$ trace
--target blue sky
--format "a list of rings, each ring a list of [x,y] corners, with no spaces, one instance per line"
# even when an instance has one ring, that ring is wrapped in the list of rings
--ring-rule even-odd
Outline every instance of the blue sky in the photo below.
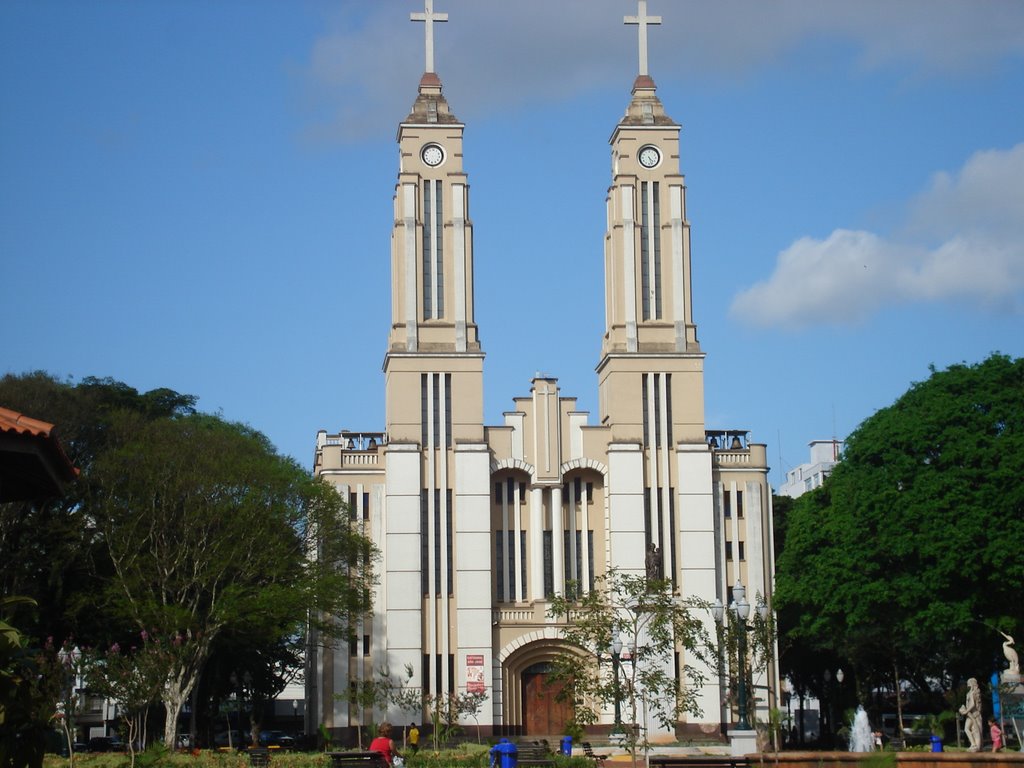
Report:
[[[60,376],[113,376],[141,390],[164,386],[199,396],[199,406],[262,430],[281,451],[310,466],[316,430],[383,428],[383,360],[389,315],[391,198],[397,173],[396,128],[412,104],[423,67],[423,26],[407,20],[423,4],[414,0],[4,0],[0,5],[0,264],[4,285],[0,372],[45,369]],[[871,0],[809,3],[802,0],[649,1],[664,23],[650,31],[650,69],[668,113],[680,124],[692,232],[695,318],[706,358],[706,411],[708,428],[747,428],[768,447],[772,482],[807,457],[808,440],[844,435],[936,366],[979,361],[994,351],[1024,356],[1024,3],[1007,0]],[[538,370],[559,377],[562,390],[597,420],[596,374],[603,323],[604,196],[610,180],[609,136],[625,109],[637,67],[636,28],[622,26],[636,0],[435,0],[451,21],[437,27],[436,67],[454,112],[463,122],[475,236],[477,318],[485,351],[485,419],[496,424]],[[541,164],[541,174],[522,173],[525,163]]]

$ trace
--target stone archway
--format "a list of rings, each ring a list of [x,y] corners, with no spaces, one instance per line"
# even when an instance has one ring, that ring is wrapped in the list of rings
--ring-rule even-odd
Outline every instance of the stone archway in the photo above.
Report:
[[[574,716],[572,703],[557,700],[559,688],[548,683],[547,676],[556,657],[563,653],[577,650],[563,641],[554,625],[542,629],[526,633],[507,644],[498,656],[501,664],[502,702],[502,721],[506,728],[506,733],[548,737],[562,734],[566,723]]]

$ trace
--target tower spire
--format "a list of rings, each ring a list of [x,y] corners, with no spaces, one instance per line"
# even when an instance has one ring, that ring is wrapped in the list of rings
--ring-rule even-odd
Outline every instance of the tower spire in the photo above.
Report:
[[[415,12],[410,15],[410,20],[424,22],[425,24],[425,73],[434,73],[434,45],[433,24],[436,22],[448,22],[448,13],[434,13],[433,8],[433,0],[424,0],[425,6],[424,13]]]
[[[647,16],[647,0],[638,0],[638,11],[636,16],[624,16],[625,25],[638,25],[639,47],[639,77],[648,77],[648,53],[647,26],[652,25],[659,25],[663,22],[660,16]]]

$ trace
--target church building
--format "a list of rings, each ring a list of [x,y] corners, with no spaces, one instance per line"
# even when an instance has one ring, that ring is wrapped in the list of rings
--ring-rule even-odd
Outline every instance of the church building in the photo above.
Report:
[[[463,155],[463,128],[447,101],[433,63],[433,24],[448,19],[425,0],[425,11],[411,16],[426,25],[426,66],[410,111],[398,127],[398,166],[391,245],[391,319],[383,368],[386,406],[382,428],[317,433],[314,472],[336,485],[381,552],[372,618],[360,622],[351,645],[317,649],[307,668],[309,722],[344,738],[351,728],[388,718],[402,726],[428,715],[361,709],[345,700],[349,687],[386,669],[396,676],[411,669],[409,685],[431,695],[479,690],[488,696],[475,725],[494,735],[559,735],[572,712],[545,694],[545,672],[561,648],[560,619],[548,617],[548,600],[572,581],[589,590],[609,568],[642,575],[651,545],[661,552],[663,574],[679,596],[729,603],[736,582],[771,603],[774,564],[771,501],[765,445],[751,442],[746,429],[708,429],[704,411],[704,358],[695,321],[685,179],[680,170],[680,125],[667,115],[647,69],[647,26],[661,22],[638,0],[638,14],[624,19],[639,30],[639,70],[621,120],[613,126],[604,249],[605,328],[596,368],[599,403],[595,418],[560,390],[557,378],[539,375],[496,424],[484,422],[484,342],[475,319],[473,227],[467,175],[474,159]],[[732,720],[723,683],[713,672],[698,694],[703,715],[678,723],[677,732],[717,734]],[[777,704],[778,673],[773,669],[754,680],[759,717]],[[675,668],[696,662],[681,653]],[[477,186],[474,195],[503,194]],[[595,238],[593,269],[601,263]],[[713,617],[703,617],[713,638]]]

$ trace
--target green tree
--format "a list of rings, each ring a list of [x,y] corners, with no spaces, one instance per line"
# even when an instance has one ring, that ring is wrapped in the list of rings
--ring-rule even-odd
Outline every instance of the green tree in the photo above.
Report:
[[[112,421],[127,411],[148,420],[194,414],[195,398],[162,388],[142,393],[119,381],[89,377],[76,384],[39,371],[25,374],[0,376],[0,405],[55,425],[54,432],[72,463],[82,472],[77,482],[68,487],[62,498],[0,504],[0,593],[32,596],[39,606],[33,615],[24,617],[23,631],[39,639],[49,636],[65,638],[73,635],[83,642],[98,643],[110,628],[93,599],[110,572],[92,514],[84,502],[90,492],[94,462],[113,444]]]
[[[697,613],[709,610],[707,603],[693,599],[681,600],[673,595],[670,581],[650,581],[644,576],[612,570],[596,579],[594,589],[579,596],[576,585],[570,585],[567,595],[557,595],[550,600],[549,617],[572,617],[560,630],[566,649],[557,655],[548,678],[562,687],[559,696],[572,700],[575,721],[582,726],[595,723],[604,709],[624,703],[629,724],[638,725],[640,701],[645,700],[655,718],[666,728],[673,728],[683,713],[700,714],[696,695],[705,679],[702,669],[715,669],[715,659],[708,653],[712,646]],[[626,652],[615,676],[608,653],[616,637]],[[690,661],[681,670],[685,678],[677,683],[673,670],[673,653],[681,649]],[[627,729],[627,744],[635,763],[638,734],[635,727]]]
[[[228,630],[264,637],[297,633],[307,620],[317,624],[322,637],[331,637],[353,622],[337,622],[331,617],[355,617],[368,612],[372,546],[350,522],[340,496],[328,485],[312,478],[295,463],[278,455],[264,437],[250,428],[201,414],[151,421],[130,412],[113,420],[117,448],[106,451],[95,463],[89,507],[97,521],[114,573],[105,595],[111,609],[140,628],[181,635],[182,652],[173,656],[163,678],[161,699],[166,711],[164,742],[174,745],[178,716],[218,638]]]
[[[1018,589],[1024,578],[1020,545],[1024,535],[1024,361],[996,354],[976,365],[956,364],[913,386],[891,406],[866,419],[847,440],[843,458],[822,488],[799,498],[788,516],[785,547],[778,560],[776,600],[784,633],[783,658],[788,667],[809,651],[845,661],[854,666],[863,701],[867,689],[887,682],[898,689],[902,680],[928,693],[934,680],[946,688],[991,671],[1000,640],[995,629],[1020,633],[1024,628]]]

